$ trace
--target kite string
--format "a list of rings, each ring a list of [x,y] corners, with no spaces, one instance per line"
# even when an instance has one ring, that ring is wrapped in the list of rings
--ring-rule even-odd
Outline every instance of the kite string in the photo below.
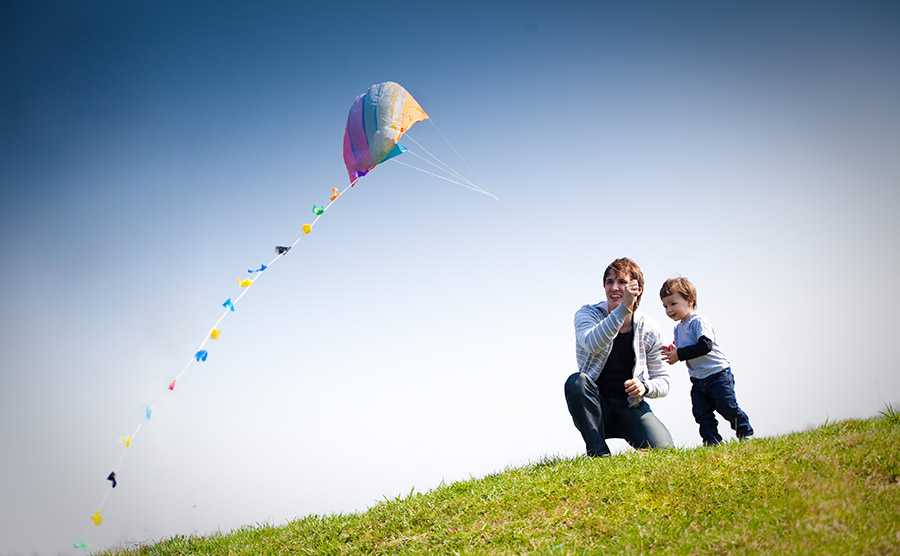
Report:
[[[356,178],[347,186],[342,190],[336,198],[328,203],[325,208],[326,211],[349,189],[357,183],[360,178]],[[210,328],[210,331],[218,326],[232,311],[226,308]],[[187,371],[194,362],[196,358],[192,357],[175,377],[176,382]],[[268,263],[266,270],[270,270],[278,260],[284,256],[287,252],[276,254],[276,256]],[[208,332],[198,346],[198,351],[203,349],[210,340],[210,334]],[[232,303],[235,304],[241,300],[251,289],[246,287],[235,299]],[[300,233],[290,246],[293,247],[304,237],[305,233]],[[317,215],[310,225],[314,227],[324,213],[321,215]],[[260,280],[264,274],[261,272],[254,280],[254,284]]]
[[[349,189],[357,183],[360,178],[356,178],[346,187],[332,200],[325,206],[325,212]],[[220,316],[210,328],[210,331],[218,326],[232,311],[226,308]],[[266,266],[266,271],[270,270],[276,262],[287,254],[287,251],[276,255]],[[252,289],[248,287],[243,290],[231,303],[236,304]],[[194,362],[194,358],[191,358],[176,378],[180,378]],[[210,336],[208,332],[198,347],[199,351],[210,341]],[[306,234],[301,232],[291,245],[292,249]],[[314,228],[318,221],[324,213],[316,216],[310,225]],[[253,281],[254,286],[264,275],[264,272],[260,272]]]
[[[313,228],[318,221],[331,206],[359,181],[360,177],[357,177],[338,194],[334,199],[330,199],[322,214],[318,214],[310,224]],[[232,311],[226,308],[210,328],[198,346],[198,351],[203,349],[210,340],[210,332],[218,326]],[[107,490],[97,507],[97,512],[102,513],[105,508],[111,494],[111,490]],[[119,459],[113,471],[121,472],[128,452],[126,447],[120,455]],[[173,380],[176,381],[183,376],[195,361],[193,356],[182,368]],[[266,266],[266,270],[270,269],[275,263],[287,253],[286,251],[276,255]],[[130,436],[131,443],[136,438],[144,426],[142,421]],[[158,394],[147,405],[148,409],[158,405],[161,398]],[[246,288],[232,303],[237,303],[248,293],[250,288]],[[305,232],[298,235],[291,245],[292,249],[306,234]],[[262,272],[253,280],[254,285],[263,276]]]
[[[344,193],[358,182],[358,177],[343,189],[335,199],[330,201],[325,208],[326,212]],[[225,309],[209,330],[210,331],[218,326],[232,311]],[[175,377],[176,382],[185,373],[194,362],[196,358],[192,357],[179,373]],[[276,255],[268,264],[266,270],[271,269],[277,261],[286,255],[287,251]],[[236,305],[250,290],[250,288],[245,288],[235,299],[232,303]],[[200,343],[197,349],[202,350],[211,338],[208,332]],[[306,234],[301,232],[291,245],[292,249]],[[314,227],[323,214],[317,215],[310,225]],[[262,271],[254,280],[254,284],[260,280],[264,274]]]

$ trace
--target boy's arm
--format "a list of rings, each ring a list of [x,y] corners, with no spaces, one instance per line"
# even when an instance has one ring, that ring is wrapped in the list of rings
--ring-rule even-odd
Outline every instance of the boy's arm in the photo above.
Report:
[[[676,352],[678,357],[678,360],[683,361],[700,357],[709,353],[712,351],[713,343],[711,339],[702,334],[699,338],[697,343],[687,346],[677,348]]]
[[[703,317],[697,315],[695,319],[690,324],[690,328],[691,336],[697,337],[697,342],[691,345],[680,347],[676,351],[679,360],[684,361],[703,356],[711,352],[713,347],[715,335],[713,329]]]
[[[598,320],[587,305],[576,312],[574,322],[577,343],[588,352],[593,353],[600,351],[610,344],[617,335],[629,312],[623,303],[618,306],[603,319]]]

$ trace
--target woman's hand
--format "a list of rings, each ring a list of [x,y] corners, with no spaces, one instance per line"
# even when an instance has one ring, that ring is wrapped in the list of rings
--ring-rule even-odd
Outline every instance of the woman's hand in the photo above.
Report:
[[[628,396],[642,396],[646,391],[645,386],[639,381],[634,379],[630,379],[624,382],[625,391]]]
[[[622,301],[629,311],[633,311],[636,299],[641,293],[640,287],[637,280],[631,280],[626,286],[622,297]]]

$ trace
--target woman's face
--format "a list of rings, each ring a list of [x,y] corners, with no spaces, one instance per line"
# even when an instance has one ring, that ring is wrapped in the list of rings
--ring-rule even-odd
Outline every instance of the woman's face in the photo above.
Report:
[[[608,304],[608,310],[611,311],[619,305],[625,292],[625,288],[629,281],[630,277],[623,273],[616,274],[614,271],[607,274],[604,280],[604,287]]]

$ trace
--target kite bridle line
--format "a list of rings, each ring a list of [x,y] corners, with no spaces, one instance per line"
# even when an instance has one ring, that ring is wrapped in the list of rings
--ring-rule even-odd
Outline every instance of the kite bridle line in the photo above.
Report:
[[[495,195],[482,188],[435,155],[417,140],[407,131],[404,137],[407,137],[433,159],[436,163],[420,155],[414,151],[408,149],[409,153],[424,161],[437,169],[448,172],[457,179],[466,183],[461,183],[429,172],[408,164],[404,165],[424,172],[444,180],[467,188],[495,199],[499,201],[499,198]],[[446,143],[452,147],[446,139],[444,139]],[[436,130],[437,130],[436,124],[433,124]]]
[[[319,220],[337,200],[358,183],[361,177],[357,177],[326,204],[321,214],[317,214],[310,224],[313,230]],[[141,431],[145,423],[142,421],[128,438],[129,445],[123,450],[113,472],[120,472],[128,452],[128,448]],[[210,333],[233,311],[226,308],[211,327],[197,347],[198,352],[204,348],[211,339]],[[265,270],[260,272],[255,276],[251,285],[255,285],[274,264],[288,253],[290,248],[276,255],[266,266]],[[108,489],[97,506],[96,514],[102,515],[111,494],[113,489]],[[197,360],[193,357],[185,364],[173,380],[172,384],[176,383]],[[145,405],[151,409],[157,406],[165,393],[158,395]],[[234,300],[231,304],[236,305],[250,291],[251,287],[245,287],[241,293]],[[296,246],[307,233],[302,231],[290,245],[291,249]],[[84,531],[89,529],[86,525]],[[150,418],[148,413],[146,420]]]
[[[440,129],[433,118],[429,118],[427,121],[437,132],[446,145],[452,150],[463,163],[467,170],[469,170],[469,164],[466,158],[461,155]]]
[[[407,137],[420,148],[437,163],[433,162],[412,151],[409,152],[434,167],[447,172],[457,179],[469,184],[471,186],[475,188],[482,189],[460,172],[451,167],[449,164],[443,161],[418,141],[408,132],[405,136]]]
[[[434,173],[428,170],[400,161],[395,159],[390,160],[395,163],[418,171],[448,182],[461,186],[474,192],[480,193],[493,198],[499,200],[496,196],[487,192],[477,189],[465,184]],[[407,151],[411,153],[413,151]]]

